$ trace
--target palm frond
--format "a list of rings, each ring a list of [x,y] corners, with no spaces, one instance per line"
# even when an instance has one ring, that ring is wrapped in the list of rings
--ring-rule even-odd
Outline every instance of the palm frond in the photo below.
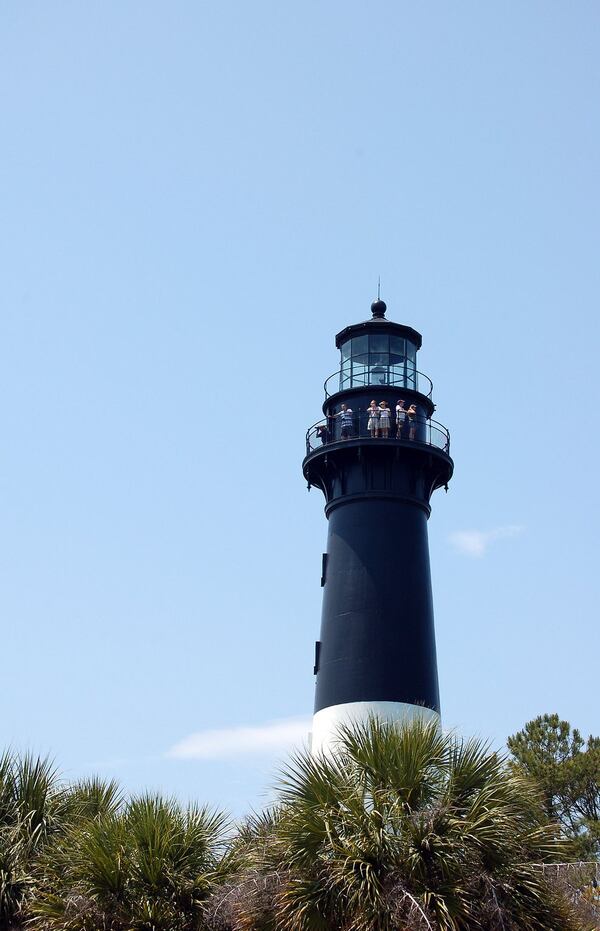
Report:
[[[116,780],[105,780],[94,776],[89,778],[80,780],[69,787],[65,797],[65,805],[70,816],[77,818],[90,820],[101,816],[115,813],[121,806],[123,802],[123,793]]]

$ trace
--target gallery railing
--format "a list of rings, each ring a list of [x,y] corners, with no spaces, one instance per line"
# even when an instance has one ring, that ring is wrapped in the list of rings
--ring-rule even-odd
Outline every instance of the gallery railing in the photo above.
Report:
[[[343,369],[336,372],[327,378],[324,384],[325,395],[326,399],[339,392],[350,388],[371,387],[389,387],[400,390],[404,389],[418,392],[428,397],[432,397],[433,389],[433,384],[430,378],[424,374],[408,367],[396,366],[375,365],[366,367],[361,371],[357,371],[355,366],[351,369]]]
[[[450,434],[446,427],[436,421],[424,417],[418,414],[412,419],[406,416],[397,420],[395,415],[391,410],[389,420],[385,417],[381,419],[381,414],[374,416],[368,411],[353,411],[351,416],[344,417],[340,414],[325,418],[310,427],[306,435],[306,446],[307,454],[329,444],[358,439],[373,440],[373,442],[384,442],[388,440],[412,442],[433,446],[449,454],[450,446]]]

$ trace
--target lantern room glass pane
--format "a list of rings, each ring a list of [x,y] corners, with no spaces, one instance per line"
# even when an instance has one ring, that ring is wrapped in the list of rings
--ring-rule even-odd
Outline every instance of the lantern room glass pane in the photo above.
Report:
[[[352,386],[351,375],[351,363],[350,359],[347,359],[342,362],[342,367],[340,373],[340,390],[343,390]]]
[[[396,366],[404,364],[405,352],[405,342],[404,338],[393,336],[390,339],[390,364]]]
[[[389,338],[387,334],[374,334],[369,336],[369,351],[372,353],[389,353]]]
[[[406,340],[406,386],[415,390],[417,390],[416,359],[416,346],[408,340]]]
[[[382,365],[379,364],[370,366],[369,373],[369,385],[386,385],[389,383],[388,378],[388,369],[387,365]]]
[[[387,367],[389,363],[389,336],[386,334],[374,334],[369,336],[369,362],[371,369],[371,379],[370,383],[378,385],[387,383]],[[383,367],[385,370],[385,378],[383,378],[382,373]]]
[[[389,362],[389,352],[370,352],[369,356],[370,362],[373,365],[382,364],[387,365]]]
[[[358,356],[368,353],[368,339],[366,335],[364,336],[356,337],[351,340],[352,348],[351,347],[352,355],[353,359]]]
[[[400,387],[405,387],[405,369],[404,364],[389,365],[389,384]]]
[[[360,386],[368,384],[368,355],[365,353],[352,359],[352,383],[354,387]]]

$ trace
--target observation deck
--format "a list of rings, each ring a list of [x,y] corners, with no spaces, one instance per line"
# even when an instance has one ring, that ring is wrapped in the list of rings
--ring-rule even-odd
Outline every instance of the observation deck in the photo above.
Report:
[[[418,416],[411,422],[407,418],[398,423],[392,411],[387,437],[382,435],[381,427],[376,430],[369,426],[372,417],[367,409],[362,411],[352,411],[351,424],[343,423],[340,414],[323,418],[311,426],[306,433],[306,456],[326,446],[346,444],[352,441],[369,442],[376,444],[408,446],[419,445],[434,447],[450,456],[450,435],[448,429],[440,423],[430,418]]]

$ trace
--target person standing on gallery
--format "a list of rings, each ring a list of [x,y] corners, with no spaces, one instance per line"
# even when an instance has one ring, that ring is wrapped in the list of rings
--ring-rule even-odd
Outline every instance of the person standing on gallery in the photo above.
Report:
[[[390,410],[385,400],[381,401],[379,406],[380,414],[379,424],[380,428],[380,436],[387,439],[389,435],[390,419]]]
[[[396,413],[396,420],[397,438],[401,438],[405,426],[406,418],[406,411],[404,407],[404,400],[400,398],[397,402],[395,411]]]
[[[367,428],[370,433],[372,438],[379,437],[379,424],[380,410],[375,400],[371,400],[368,410],[368,419]]]
[[[407,413],[409,424],[409,439],[413,440],[415,439],[417,423],[417,408],[415,404],[411,404],[408,409]]]
[[[341,429],[341,437],[343,441],[351,438],[353,430],[353,411],[344,403],[343,403],[339,412],[333,415],[335,417],[340,417]]]

